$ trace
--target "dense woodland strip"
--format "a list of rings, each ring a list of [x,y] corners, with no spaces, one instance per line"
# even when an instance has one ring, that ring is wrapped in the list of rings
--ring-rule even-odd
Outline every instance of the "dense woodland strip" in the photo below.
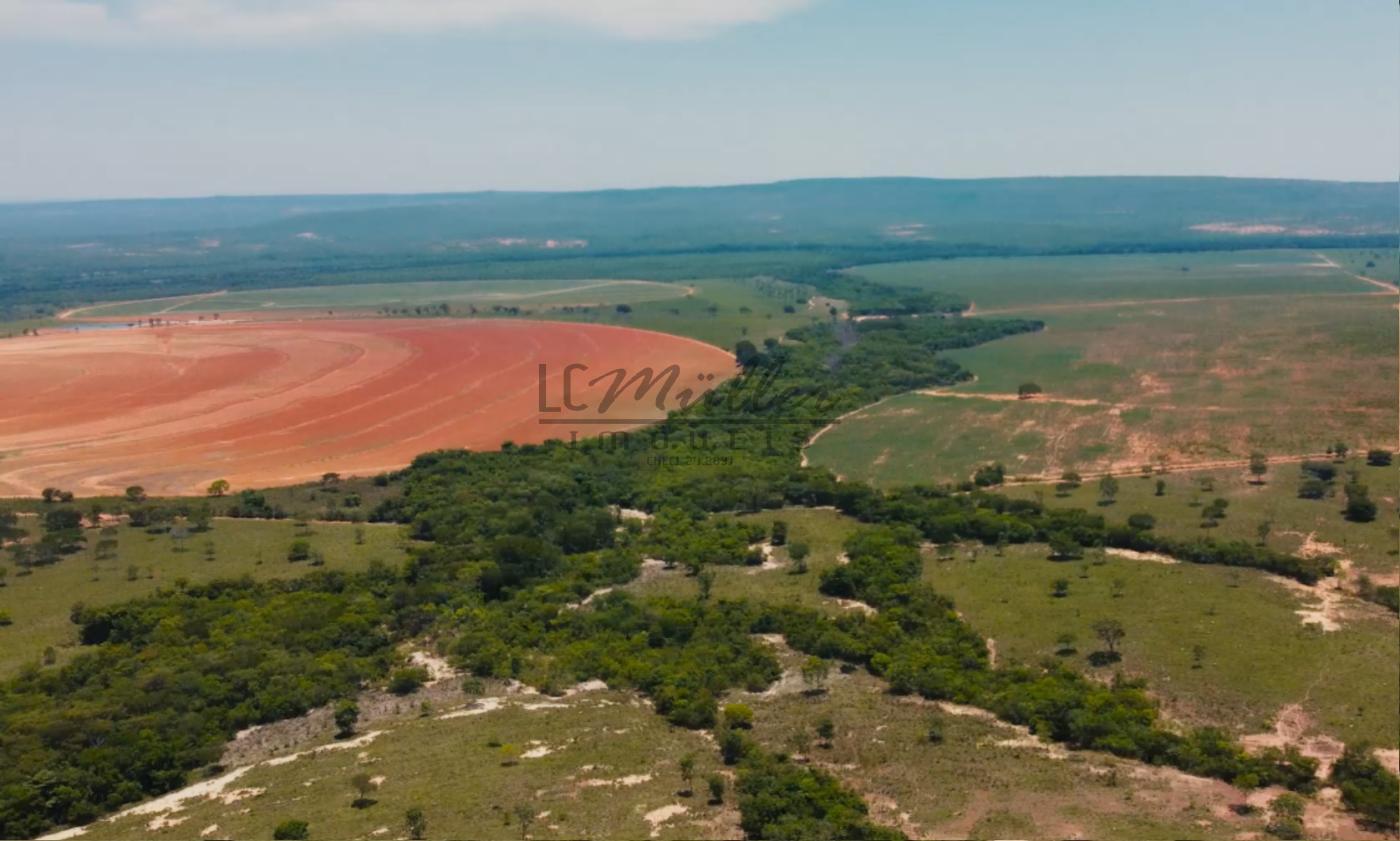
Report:
[[[375,508],[374,518],[404,523],[422,544],[402,569],[375,568],[360,574],[317,574],[289,583],[228,582],[172,589],[116,607],[72,611],[87,651],[60,668],[33,668],[0,686],[0,836],[27,836],[92,819],[128,803],[176,788],[218,759],[222,744],[244,726],[293,716],[355,692],[392,668],[394,644],[428,633],[451,640],[455,660],[477,675],[519,679],[549,691],[592,677],[645,693],[668,720],[691,728],[715,728],[724,759],[737,767],[743,826],[751,836],[773,838],[894,837],[869,821],[861,799],[824,774],[762,750],[717,707],[727,689],[766,687],[780,670],[754,633],[781,633],[798,650],[870,670],[897,692],[982,706],[1047,738],[1253,786],[1277,783],[1307,792],[1315,785],[1315,763],[1291,751],[1248,755],[1219,730],[1169,731],[1141,684],[1121,680],[1105,687],[1063,667],[991,669],[984,640],[959,618],[950,602],[919,581],[921,543],[1054,541],[1060,545],[1165,549],[1195,562],[1261,567],[1309,581],[1328,571],[1328,565],[1229,542],[1167,543],[1141,530],[1110,529],[1099,515],[972,491],[916,487],[888,493],[797,466],[801,445],[813,431],[843,412],[909,388],[952,384],[970,375],[937,353],[1039,328],[1037,322],[919,318],[794,330],[788,342],[739,348],[746,373],[695,407],[648,431],[569,445],[509,446],[493,453],[427,453],[396,478],[403,492]],[[866,524],[847,545],[850,562],[823,577],[824,593],[863,600],[879,612],[832,619],[810,611],[752,603],[639,599],[615,591],[580,611],[567,607],[592,591],[635,578],[644,549],[694,567],[734,561],[748,532],[714,513],[785,507],[831,505]],[[1356,748],[1336,775],[1347,803],[1376,822],[1394,824],[1397,781]],[[656,511],[651,524],[618,530],[610,505]]]

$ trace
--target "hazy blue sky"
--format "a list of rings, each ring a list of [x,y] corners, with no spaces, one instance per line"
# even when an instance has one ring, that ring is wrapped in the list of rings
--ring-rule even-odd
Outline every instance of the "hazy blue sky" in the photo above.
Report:
[[[1400,19],[1391,0],[604,0],[0,0],[0,198],[602,187],[746,182],[810,176],[908,175],[966,177],[1054,174],[1208,174],[1372,180],[1395,179],[1400,168]]]

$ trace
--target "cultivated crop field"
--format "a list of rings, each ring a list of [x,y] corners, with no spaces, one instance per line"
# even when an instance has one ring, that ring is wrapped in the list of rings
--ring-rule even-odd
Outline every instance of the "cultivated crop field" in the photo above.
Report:
[[[578,306],[608,306],[685,297],[691,291],[684,285],[625,279],[553,280],[490,280],[397,282],[315,286],[244,291],[228,291],[160,299],[121,302],[78,308],[67,313],[67,318],[108,320],[157,316],[170,319],[228,314],[233,317],[287,318],[288,313],[309,313],[398,310],[446,307],[459,310],[525,307],[540,310]]]
[[[997,299],[1009,312],[1045,320],[1046,330],[946,354],[973,372],[978,379],[948,392],[904,395],[858,412],[818,438],[808,451],[809,458],[846,476],[884,483],[965,479],[977,465],[999,460],[1013,476],[1057,476],[1060,471],[1134,470],[1149,462],[1206,468],[1240,460],[1257,450],[1276,457],[1317,453],[1333,442],[1394,448],[1398,415],[1395,296],[1329,268],[1283,278],[1318,289],[1335,285],[1349,290],[1343,294],[1293,294],[1289,285],[1269,280],[1274,293],[1182,300],[1186,287],[1153,283],[1154,301],[1102,300],[1028,306],[1022,297],[1040,286],[1072,298],[1089,293],[1045,261],[1023,261],[1024,272],[1034,277]],[[1044,393],[1031,400],[1016,400],[1020,384],[1039,384]],[[971,286],[957,290],[979,300],[984,297]],[[983,277],[987,289],[999,288],[992,279]]]
[[[1327,255],[1309,251],[1271,250],[1250,251],[1014,258],[981,258],[895,263],[854,268],[851,272],[878,282],[957,293],[972,299],[975,313],[1003,311],[1050,311],[1061,307],[1186,298],[1196,299],[1260,295],[1327,295],[1377,291],[1335,266]]]
[[[734,373],[733,355],[698,341],[612,326],[511,321],[353,319],[336,321],[138,328],[22,337],[0,343],[0,392],[29,396],[0,406],[0,495],[36,495],[42,487],[55,486],[89,495],[118,492],[130,485],[142,485],[152,494],[199,493],[214,480],[225,479],[237,489],[308,481],[328,472],[366,475],[404,466],[418,453],[446,447],[494,449],[507,441],[523,443],[570,437],[570,427],[540,424],[539,368],[543,364],[556,387],[566,365],[585,364],[594,374],[575,377],[574,404],[593,408],[579,435],[629,428],[664,415],[653,394],[626,393],[604,412],[600,404],[613,379],[593,380],[607,371],[680,368],[672,402],[687,384],[716,384]]]

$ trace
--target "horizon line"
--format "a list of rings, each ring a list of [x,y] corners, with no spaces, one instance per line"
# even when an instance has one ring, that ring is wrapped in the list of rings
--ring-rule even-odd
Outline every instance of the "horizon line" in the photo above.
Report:
[[[1280,182],[1375,186],[1394,185],[1400,188],[1400,175],[1393,179],[1375,180],[1339,179],[1285,176],[1221,175],[1216,174],[1168,175],[1117,173],[1116,174],[1030,175],[966,177],[899,175],[843,176],[809,176],[760,181],[742,181],[692,184],[666,183],[646,186],[563,189],[544,189],[484,188],[431,191],[389,191],[208,193],[153,195],[98,196],[71,198],[0,198],[0,206],[81,204],[158,201],[205,201],[230,200],[395,197],[407,198],[450,197],[499,194],[514,195],[573,195],[680,190],[731,189],[817,182],[862,181],[995,182],[999,181],[1136,179],[1147,180],[1207,180]]]

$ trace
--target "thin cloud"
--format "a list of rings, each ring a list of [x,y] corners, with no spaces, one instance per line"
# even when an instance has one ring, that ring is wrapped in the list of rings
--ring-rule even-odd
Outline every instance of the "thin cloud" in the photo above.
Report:
[[[637,39],[670,39],[703,37],[734,26],[764,22],[808,6],[815,0],[281,0],[0,0],[0,39],[15,41],[162,42],[267,42],[309,40],[382,33],[418,33],[480,29],[510,23],[540,23],[578,26],[619,37]]]

